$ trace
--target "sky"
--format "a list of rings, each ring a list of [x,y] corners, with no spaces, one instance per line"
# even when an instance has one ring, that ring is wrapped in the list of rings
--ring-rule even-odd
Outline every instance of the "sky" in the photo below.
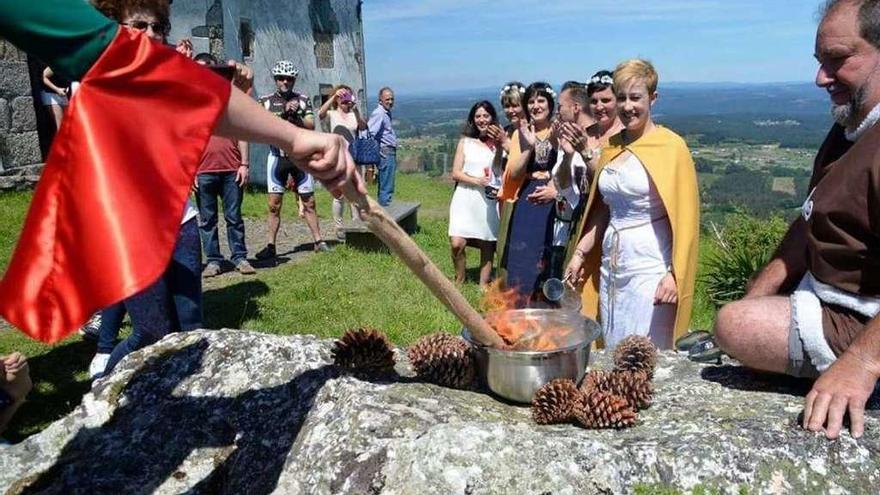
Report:
[[[399,92],[420,93],[499,86],[512,79],[527,83],[543,79],[557,86],[568,80],[585,80],[600,68],[612,69],[620,61],[637,56],[653,62],[663,82],[811,82],[818,66],[813,57],[818,0],[363,0],[363,16],[368,85],[371,90],[388,84]]]

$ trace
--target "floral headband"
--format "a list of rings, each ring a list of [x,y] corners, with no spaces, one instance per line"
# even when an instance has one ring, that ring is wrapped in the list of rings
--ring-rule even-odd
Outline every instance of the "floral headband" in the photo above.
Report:
[[[526,91],[525,87],[518,85],[505,85],[501,90],[500,95],[503,96],[508,92],[514,90],[518,90],[519,94],[524,94]]]
[[[556,99],[557,98],[557,94],[555,92],[552,88],[552,87],[547,86],[546,88],[542,88],[542,90],[549,94],[552,98]]]
[[[594,76],[590,79],[589,84],[595,84],[612,85],[613,81],[612,77],[606,74],[601,76]]]

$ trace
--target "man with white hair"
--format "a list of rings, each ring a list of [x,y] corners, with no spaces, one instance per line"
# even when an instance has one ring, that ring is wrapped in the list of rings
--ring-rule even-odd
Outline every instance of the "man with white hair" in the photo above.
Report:
[[[747,366],[759,370],[817,378],[805,401],[803,427],[812,431],[824,430],[827,438],[837,438],[848,412],[853,438],[863,435],[865,405],[880,377],[880,182],[880,34],[880,0],[831,0],[825,4],[815,40],[815,56],[820,64],[815,83],[829,93],[835,122],[816,157],[809,193],[799,218],[792,224],[773,258],[751,283],[744,298],[723,307],[716,318],[715,335],[720,348]]]

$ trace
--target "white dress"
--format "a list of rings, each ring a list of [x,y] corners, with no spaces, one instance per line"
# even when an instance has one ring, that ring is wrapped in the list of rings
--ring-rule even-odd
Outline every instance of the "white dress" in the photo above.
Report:
[[[486,197],[484,188],[464,183],[458,183],[450,203],[448,235],[458,237],[491,241],[496,241],[499,225],[499,217],[496,202]],[[472,177],[481,178],[486,176],[491,169],[495,154],[491,149],[478,140],[471,138],[463,138],[463,152],[464,156],[463,173]]]
[[[600,317],[606,345],[611,349],[625,337],[633,334],[648,336],[659,348],[671,348],[676,306],[667,304],[654,306],[653,301],[657,285],[671,267],[672,251],[672,233],[666,210],[655,186],[642,164],[634,154],[619,160],[612,161],[600,172],[598,187],[610,211],[609,223],[603,238],[600,286]]]

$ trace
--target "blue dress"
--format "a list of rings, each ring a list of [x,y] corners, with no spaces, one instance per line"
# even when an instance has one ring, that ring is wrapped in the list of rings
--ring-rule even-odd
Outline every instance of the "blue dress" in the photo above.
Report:
[[[547,185],[551,179],[536,179],[531,176],[537,172],[547,172],[547,176],[556,162],[557,150],[553,148],[548,137],[547,141],[538,141],[526,170],[526,177],[513,206],[508,236],[502,261],[507,271],[506,287],[516,289],[520,297],[520,308],[543,304],[541,286],[547,278],[562,275],[551,273],[550,259],[552,246],[555,211],[555,201],[544,204],[533,204],[527,199],[538,187]],[[525,149],[529,145],[519,133],[520,149]]]

